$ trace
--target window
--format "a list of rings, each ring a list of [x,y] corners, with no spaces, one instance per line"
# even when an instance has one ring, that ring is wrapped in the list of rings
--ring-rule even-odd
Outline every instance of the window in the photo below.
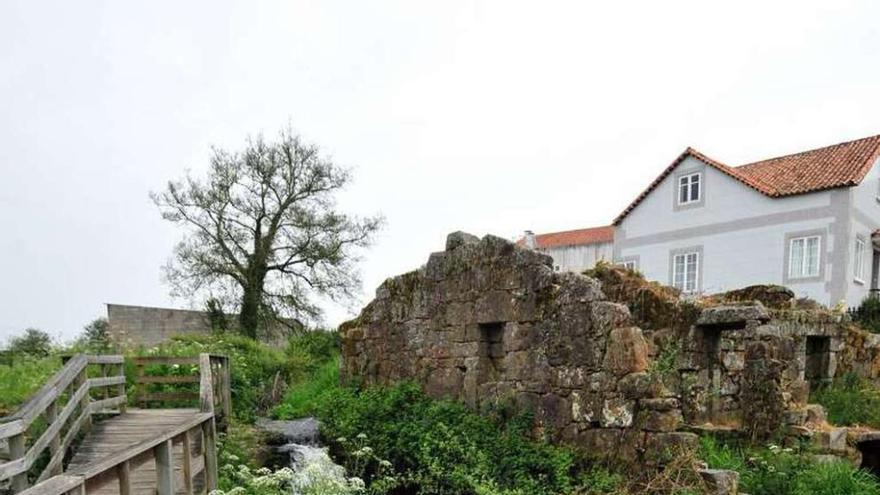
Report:
[[[819,275],[820,259],[820,236],[809,236],[807,237],[800,237],[791,239],[790,249],[789,272],[789,278],[800,278],[815,277]]]
[[[636,270],[636,262],[633,260],[630,260],[626,261],[622,261],[619,265],[628,270]]]
[[[698,202],[700,201],[701,188],[700,185],[701,173],[696,173],[679,177],[678,202],[680,204],[688,204]]]
[[[698,291],[698,278],[699,252],[689,252],[674,255],[673,260],[673,286],[681,290],[686,293],[692,293]]]
[[[854,279],[858,282],[864,282],[864,273],[865,261],[866,243],[864,238],[857,236],[855,240],[854,266]]]

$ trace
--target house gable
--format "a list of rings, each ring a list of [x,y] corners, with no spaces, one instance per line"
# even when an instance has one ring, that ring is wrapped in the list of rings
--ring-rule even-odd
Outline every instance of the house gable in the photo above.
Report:
[[[750,188],[768,197],[779,198],[844,187],[851,187],[859,185],[880,156],[880,135],[747,164],[737,167],[732,167],[711,158],[691,148],[687,149],[675,160],[613,221],[616,226],[649,195],[686,159],[694,158]]]

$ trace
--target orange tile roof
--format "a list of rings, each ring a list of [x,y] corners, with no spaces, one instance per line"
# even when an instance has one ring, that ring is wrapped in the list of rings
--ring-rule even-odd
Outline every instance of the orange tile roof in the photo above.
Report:
[[[835,188],[855,186],[860,183],[880,155],[880,135],[811,150],[734,167],[723,164],[689,147],[659,175],[612,223],[616,226],[628,214],[686,158],[692,156],[763,194],[774,198],[801,194]]]
[[[614,235],[614,226],[602,226],[596,227],[558,232],[539,234],[535,235],[538,248],[549,248],[600,243],[612,242]],[[524,239],[519,239],[518,244],[524,244]]]

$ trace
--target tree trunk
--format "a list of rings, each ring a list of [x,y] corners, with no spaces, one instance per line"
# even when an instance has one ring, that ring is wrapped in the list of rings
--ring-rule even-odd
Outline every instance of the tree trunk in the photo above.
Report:
[[[259,315],[262,292],[262,285],[257,286],[251,286],[244,289],[240,315],[239,318],[240,333],[245,336],[253,339],[257,339],[257,330],[259,325],[260,315]]]

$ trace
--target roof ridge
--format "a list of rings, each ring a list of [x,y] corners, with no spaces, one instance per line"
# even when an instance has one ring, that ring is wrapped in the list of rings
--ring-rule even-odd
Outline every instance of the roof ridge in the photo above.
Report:
[[[590,230],[604,229],[609,228],[613,228],[613,224],[604,225],[591,227],[579,228],[557,231],[540,233],[534,235],[538,236],[547,235],[560,234]]]
[[[744,169],[748,167],[776,160],[794,157],[807,154],[848,145],[851,145],[855,143],[880,138],[880,134],[878,134],[860,138],[854,139],[833,144],[793,153],[785,154],[734,166],[730,167],[734,169]],[[880,146],[880,139],[878,142],[875,146]]]

